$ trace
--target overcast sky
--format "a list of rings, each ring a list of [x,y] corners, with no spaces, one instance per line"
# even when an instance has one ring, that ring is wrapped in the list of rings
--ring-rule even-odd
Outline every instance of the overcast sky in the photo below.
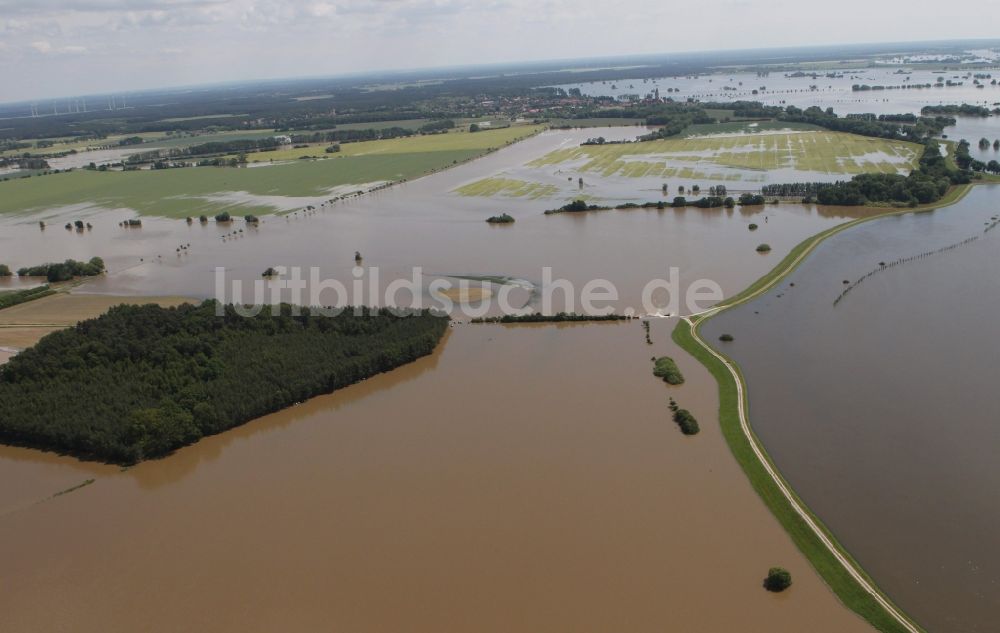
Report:
[[[1000,8],[996,0],[977,0],[958,4],[962,18],[944,16],[940,0],[700,0],[693,1],[655,0],[604,1],[577,0],[0,0],[0,102],[231,80],[337,74],[357,71],[628,54],[868,42],[993,37]]]

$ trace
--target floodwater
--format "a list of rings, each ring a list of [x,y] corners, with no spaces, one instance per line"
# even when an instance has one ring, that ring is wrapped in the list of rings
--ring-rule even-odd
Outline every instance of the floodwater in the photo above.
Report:
[[[952,70],[946,71],[913,70],[907,74],[897,74],[896,68],[856,68],[837,71],[838,77],[825,77],[826,70],[817,77],[788,77],[783,73],[774,73],[766,77],[757,77],[755,73],[723,73],[690,77],[671,77],[647,81],[633,80],[563,85],[564,89],[579,88],[585,94],[595,96],[637,94],[643,96],[658,88],[661,96],[681,101],[690,98],[708,102],[759,101],[768,106],[832,107],[838,115],[869,113],[878,114],[919,113],[924,106],[968,104],[995,109],[1000,101],[1000,85],[992,85],[992,79],[980,80],[985,84],[980,89],[973,84],[974,77],[964,77],[969,73],[997,73],[987,70]],[[951,140],[967,139],[971,144],[970,155],[983,161],[1000,160],[1000,151],[978,149],[978,139],[985,137],[992,141],[1000,138],[1000,117],[959,117],[954,126],[945,129],[944,134]],[[932,88],[868,91],[852,91],[853,84],[893,86],[932,83]],[[962,84],[942,87],[936,86],[938,78]],[[737,90],[723,89],[724,85]]]
[[[1000,139],[1000,116],[993,116],[989,117],[956,117],[956,125],[945,129],[950,140],[958,141],[964,139],[970,143],[969,152],[973,158],[987,162],[991,160],[1000,160],[1000,150],[993,149],[993,142]],[[979,140],[986,137],[991,144],[986,148],[979,148]]]
[[[247,633],[279,630],[412,631],[781,631],[860,632],[871,628],[837,602],[756,497],[712,421],[717,407],[715,384],[703,368],[669,342],[670,321],[655,321],[649,346],[638,323],[558,326],[455,326],[435,354],[398,370],[264,418],[126,471],[24,449],[0,447],[0,608],[5,633],[45,631],[101,632],[198,630]],[[651,377],[649,358],[663,353],[675,355],[689,383],[672,389]],[[669,419],[668,394],[704,421],[700,435],[685,438]],[[789,567],[796,584],[778,596],[762,590],[762,578],[772,564]],[[54,498],[48,496],[92,479],[94,483]]]
[[[839,114],[858,113],[887,114],[909,112],[917,114],[923,106],[966,103],[974,105],[991,106],[1000,100],[1000,86],[991,84],[992,79],[986,79],[983,88],[977,88],[968,74],[991,73],[996,77],[995,71],[966,69],[942,72],[920,69],[898,73],[899,68],[854,68],[837,69],[835,77],[825,77],[827,71],[817,71],[818,76],[790,77],[781,71],[759,78],[755,72],[721,73],[688,77],[665,77],[644,82],[640,79],[561,85],[563,89],[579,88],[584,95],[601,96],[646,95],[659,88],[660,97],[671,97],[677,101],[692,99],[708,102],[759,101],[767,105],[832,108]],[[905,88],[886,90],[852,91],[853,84],[865,85],[900,86],[933,84],[930,88]],[[936,87],[939,78],[961,85]]]
[[[555,327],[455,326],[436,354],[381,377],[261,419],[127,471],[19,448],[0,448],[0,507],[0,605],[5,631],[167,631],[185,628],[225,631],[330,628],[365,631],[516,630],[763,630],[862,631],[870,628],[836,601],[753,492],[718,432],[715,385],[705,370],[669,343],[672,320],[653,320],[651,347],[637,323]],[[701,277],[717,282],[725,294],[736,293],[772,267],[799,241],[860,211],[787,205],[731,210],[630,210],[544,216],[547,200],[465,199],[451,191],[594,133],[589,130],[547,133],[452,170],[309,213],[265,217],[258,229],[149,218],[136,230],[116,226],[130,212],[77,207],[1,219],[0,248],[12,267],[49,260],[103,256],[112,272],[83,286],[88,293],[214,296],[216,267],[249,284],[268,266],[319,266],[324,276],[351,281],[355,250],[382,275],[379,287],[422,266],[427,275],[504,275],[543,287],[543,266],[579,288],[596,277],[610,280],[620,292],[615,308],[638,307],[644,286],[676,266],[682,287]],[[666,353],[676,357],[689,382],[673,390],[651,377],[649,357]],[[701,435],[686,439],[670,420],[666,400],[671,394],[703,420]],[[776,596],[762,590],[761,578],[773,564],[788,567],[796,578],[792,591]],[[627,181],[588,181],[584,190],[597,196]],[[503,211],[518,219],[511,227],[489,227],[484,219]],[[81,216],[94,225],[91,231],[64,230],[62,223]],[[634,190],[634,200],[657,199],[660,187]],[[767,256],[754,251],[764,241],[774,248]],[[635,130],[597,130],[607,138]],[[50,223],[43,232],[36,223],[40,214]],[[561,293],[552,309],[568,308]]]
[[[84,291],[111,294],[148,294],[208,297],[216,295],[215,269],[224,267],[227,280],[243,282],[242,300],[254,301],[251,286],[269,266],[302,267],[304,277],[315,266],[321,279],[337,279],[352,289],[355,250],[362,252],[366,289],[373,284],[380,289],[350,302],[386,304],[384,289],[394,279],[412,280],[417,266],[425,277],[416,294],[428,300],[427,283],[444,275],[499,275],[526,280],[543,289],[544,267],[551,267],[551,279],[568,279],[576,290],[573,305],[554,292],[552,309],[581,309],[580,292],[587,281],[605,278],[619,291],[614,307],[644,313],[643,291],[651,280],[670,280],[670,269],[676,266],[682,290],[701,278],[718,283],[725,294],[732,294],[771,268],[783,254],[804,238],[866,211],[792,204],[724,210],[680,209],[611,211],[543,216],[544,209],[562,205],[567,199],[474,198],[452,193],[459,186],[504,172],[553,150],[578,143],[596,133],[610,139],[633,137],[637,129],[610,128],[547,132],[473,162],[402,185],[317,209],[310,213],[263,217],[259,228],[245,227],[241,219],[227,226],[144,217],[142,228],[120,228],[118,222],[133,215],[127,209],[103,210],[83,205],[0,219],[0,250],[12,267],[68,258],[103,257],[111,274],[87,283]],[[586,174],[582,195],[619,201],[664,200],[659,179],[601,178]],[[490,227],[484,219],[506,211],[518,220],[510,227]],[[81,232],[63,229],[64,222],[82,218],[95,228]],[[664,291],[653,294],[655,309],[675,313]],[[517,306],[538,300],[538,294],[520,290],[512,296]],[[754,249],[764,241],[774,248],[763,258]],[[322,304],[334,303],[334,294],[319,295]],[[410,295],[402,292],[394,303],[409,303]],[[558,175],[562,181],[578,180],[575,173]],[[371,268],[379,268],[379,282],[373,282]],[[266,287],[268,297],[279,285],[271,282]],[[43,232],[37,225],[41,217],[49,224]],[[749,223],[758,223],[760,230],[749,232]],[[230,284],[225,298],[234,299]]]
[[[792,486],[888,593],[931,632],[996,631],[1000,604],[1000,506],[996,503],[1000,474],[996,394],[1000,332],[995,319],[1000,309],[1000,229],[984,231],[1000,213],[1000,187],[977,187],[958,204],[935,212],[876,220],[829,239],[786,281],[766,295],[712,319],[703,329],[708,341],[728,332],[736,339],[724,348],[741,366],[748,382],[751,424]],[[929,252],[933,254],[879,271],[879,264]],[[845,285],[877,270],[835,304]],[[976,240],[948,249],[976,235]]]

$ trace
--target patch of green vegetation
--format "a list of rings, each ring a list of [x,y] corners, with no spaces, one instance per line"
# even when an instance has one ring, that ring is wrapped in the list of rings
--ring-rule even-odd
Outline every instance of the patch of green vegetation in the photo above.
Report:
[[[544,211],[544,215],[549,215],[563,213],[573,213],[591,211],[597,211],[610,210],[612,207],[601,205],[589,204],[582,198],[578,198],[556,209],[552,209]]]
[[[653,372],[654,376],[661,378],[665,382],[672,385],[679,385],[684,383],[684,378],[678,367],[673,359],[666,356],[655,358]]]
[[[468,151],[485,152],[498,149],[542,131],[544,126],[525,125],[483,130],[472,134],[459,128],[446,133],[409,136],[341,143],[340,156],[345,157],[379,155]],[[288,146],[271,151],[258,152],[248,155],[250,162],[285,161],[324,154],[324,149],[329,143],[323,142],[296,147]]]
[[[542,167],[570,162],[580,162],[579,171],[599,173],[606,177],[612,176],[707,179],[719,168],[758,171],[785,169],[847,175],[865,173],[896,173],[914,168],[923,148],[915,143],[862,136],[819,129],[809,131],[719,135],[661,139],[632,143],[611,143],[588,145],[557,150],[528,163],[532,167]],[[784,128],[799,124],[777,122]]]
[[[202,214],[214,215],[223,209],[261,214],[277,211],[266,199],[225,202],[210,199],[214,195],[230,192],[245,192],[253,196],[317,197],[325,195],[336,186],[412,179],[475,158],[533,132],[535,128],[522,127],[471,134],[453,133],[347,144],[334,158],[248,168],[203,167],[174,169],[100,172],[81,170],[41,177],[0,182],[0,214],[20,214],[76,204],[91,204],[98,207],[131,209],[141,214],[180,218]],[[429,139],[456,138],[434,142]]]
[[[505,212],[497,216],[492,216],[487,219],[486,222],[492,224],[511,224],[515,222],[515,218]]]
[[[756,251],[759,253],[767,253],[771,251],[772,249],[770,245],[765,243],[762,243],[756,247]]]
[[[0,309],[6,308],[23,303],[55,294],[56,291],[51,289],[47,284],[35,287],[21,290],[0,293]]]
[[[781,592],[787,589],[791,586],[792,582],[791,574],[786,569],[779,567],[772,567],[769,570],[763,584],[768,591],[775,592]]]
[[[49,263],[28,267],[23,267],[18,270],[18,277],[46,277],[49,282],[69,281],[75,277],[87,277],[101,275],[105,269],[105,265],[101,257],[93,257],[87,262],[77,261],[72,259],[68,259],[60,263]]]
[[[554,196],[559,193],[559,188],[550,184],[544,184],[503,177],[490,177],[464,185],[454,190],[458,194],[465,196],[490,197],[494,196],[517,197],[525,197],[532,199]]]
[[[700,428],[696,419],[688,410],[680,408],[672,397],[669,402],[669,407],[672,412],[672,416],[673,420],[678,426],[684,435],[694,435],[699,433]]]
[[[267,306],[255,315],[241,315],[235,307],[209,302],[166,309],[157,305],[116,306],[102,316],[47,336],[0,367],[0,441],[126,464],[168,453],[179,447],[320,394],[328,393],[431,353],[448,327],[448,318],[425,311],[398,317],[385,310],[344,311],[334,316],[303,308],[299,316],[286,304],[276,316]]]

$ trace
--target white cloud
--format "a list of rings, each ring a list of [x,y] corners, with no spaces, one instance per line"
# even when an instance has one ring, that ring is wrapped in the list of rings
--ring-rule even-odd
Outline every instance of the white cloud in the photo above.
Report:
[[[0,63],[6,82],[0,82],[0,101],[38,96],[17,91],[36,90],[47,96],[98,90],[131,89],[232,79],[332,74],[370,70],[693,50],[875,41],[890,36],[911,40],[993,36],[991,20],[940,22],[936,0],[842,0],[832,12],[828,3],[811,0],[699,0],[694,17],[677,3],[661,0],[633,0],[629,4],[574,0],[0,0],[0,41],[6,47]],[[991,0],[972,0],[964,6],[969,14],[990,15]],[[795,26],[823,21],[821,32]],[[887,35],[883,26],[893,24],[893,32]],[[63,63],[72,55],[73,65]]]
[[[85,53],[89,50],[86,46],[78,45],[53,46],[51,42],[47,40],[37,40],[29,44],[31,49],[43,55],[77,55]]]

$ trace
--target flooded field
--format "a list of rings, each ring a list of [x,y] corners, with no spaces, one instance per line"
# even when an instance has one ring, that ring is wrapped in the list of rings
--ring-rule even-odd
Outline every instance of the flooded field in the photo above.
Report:
[[[192,626],[215,631],[315,630],[326,627],[356,631],[526,630],[607,631],[624,626],[633,631],[808,630],[833,633],[870,631],[866,624],[841,606],[809,567],[753,492],[713,423],[704,424],[700,435],[685,438],[670,420],[666,397],[671,394],[705,421],[712,419],[717,407],[714,385],[705,370],[679,353],[669,341],[670,322],[654,322],[652,347],[636,323],[558,327],[457,326],[434,356],[326,397],[321,397],[125,471],[23,449],[0,448],[0,538],[3,631],[172,631]],[[691,384],[672,389],[650,376],[649,355],[675,354]],[[775,563],[788,567],[796,578],[792,590],[777,596],[761,589],[762,576]],[[94,483],[50,499],[50,495],[90,481]]]
[[[1000,305],[996,262],[1000,261],[1000,230],[991,229],[1000,213],[1000,187],[978,187],[957,205],[929,213],[881,219],[830,238],[787,280],[765,296],[712,319],[702,329],[708,341],[730,332],[736,340],[723,347],[741,366],[749,386],[751,424],[790,483],[883,589],[931,632],[993,631],[1000,608],[1000,507],[995,502],[1000,470],[995,454],[1000,438],[995,402],[1000,334],[994,321]]]
[[[443,275],[504,276],[527,280],[537,289],[543,285],[543,268],[551,266],[553,279],[569,279],[578,290],[591,279],[605,279],[616,285],[619,294],[616,309],[632,308],[641,314],[643,289],[651,279],[668,279],[671,267],[676,267],[683,288],[698,279],[713,280],[728,294],[738,292],[746,283],[770,269],[787,250],[808,236],[866,211],[790,204],[738,208],[734,210],[675,209],[614,211],[546,216],[542,212],[573,198],[549,199],[461,196],[454,189],[497,175],[561,147],[575,146],[594,130],[550,131],[468,164],[357,199],[306,212],[263,218],[258,228],[245,226],[241,219],[227,225],[145,217],[142,228],[125,229],[117,225],[129,212],[74,208],[46,211],[48,227],[40,231],[37,216],[0,218],[0,249],[11,268],[53,260],[102,256],[111,272],[105,277],[89,282],[80,290],[108,294],[146,294],[214,297],[216,267],[225,267],[228,280],[243,280],[246,301],[254,300],[250,286],[268,266],[318,267],[322,277],[352,282],[355,250],[362,252],[364,268],[379,268],[381,289],[393,279],[412,279],[414,266],[423,268],[424,286]],[[664,200],[659,180],[588,176],[583,189],[585,195],[624,201]],[[505,212],[517,219],[511,227],[490,227],[484,219]],[[94,225],[91,231],[65,230],[63,222],[82,217]],[[608,138],[632,138],[634,129],[597,129]],[[773,246],[772,254],[763,257],[754,250],[763,241]],[[579,302],[570,307],[559,293],[553,308],[580,308]],[[533,301],[535,295],[518,291],[521,303]],[[755,232],[747,230],[752,222],[761,227]],[[656,294],[658,304],[666,305],[666,298]],[[582,195],[574,177],[575,196]]]
[[[456,325],[435,355],[398,370],[264,418],[126,471],[15,447],[0,451],[0,567],[3,631],[171,631],[187,625],[217,631],[311,630],[330,626],[351,631],[532,630],[757,630],[864,631],[870,628],[836,601],[755,495],[719,434],[715,382],[668,340],[673,320],[652,320],[652,347],[638,324],[523,327]],[[261,279],[268,267],[317,267],[320,277],[365,287],[357,303],[382,303],[387,284],[424,272],[413,293],[430,300],[432,279],[480,279],[486,287],[437,295],[488,298],[511,284],[518,303],[545,310],[537,297],[564,278],[577,289],[604,278],[617,289],[611,308],[645,314],[644,293],[650,280],[677,278],[679,293],[700,279],[715,282],[726,296],[737,293],[769,270],[802,239],[870,210],[787,204],[721,209],[645,209],[542,215],[574,198],[618,203],[670,200],[677,186],[725,184],[790,180],[786,164],[746,165],[731,151],[733,181],[716,174],[672,175],[669,197],[662,192],[663,172],[635,178],[619,170],[585,170],[582,165],[550,165],[530,181],[527,164],[553,152],[573,151],[590,136],[632,140],[644,127],[549,131],[478,160],[356,199],[321,206],[321,197],[280,195],[274,190],[201,191],[197,208],[181,193],[170,199],[170,212],[179,218],[232,204],[291,212],[263,217],[259,225],[145,217],[141,229],[118,226],[136,210],[78,201],[0,217],[0,251],[10,267],[101,256],[110,271],[75,291],[89,296],[132,295],[207,298],[218,294],[217,269],[224,269],[226,300],[257,301],[252,285],[290,300],[279,279]],[[793,292],[764,300],[773,314],[752,336],[731,321],[737,349],[779,376],[785,341],[760,342],[786,322],[800,340],[828,315],[843,285],[886,257],[983,229],[983,212],[952,212],[881,221],[850,233],[902,226],[887,244],[877,234],[821,271],[834,282],[796,284]],[[879,518],[857,507],[836,520],[830,504],[848,508],[853,485],[871,485],[870,473],[843,458],[852,437],[818,443],[837,479],[794,474],[796,434],[783,427],[761,436],[806,498],[891,594],[928,625],[942,614],[906,593],[913,569],[930,569],[932,548],[902,555],[928,533],[915,534],[878,562],[879,539],[862,542]],[[0,330],[0,362],[47,326],[80,316],[43,299],[11,314]],[[651,377],[649,357],[675,355],[689,383],[673,390]],[[771,424],[814,403],[809,385],[772,399]],[[698,437],[683,437],[668,416],[669,394],[704,421]],[[776,596],[762,590],[761,578],[772,565],[785,565],[796,577],[793,590]],[[808,329],[779,309],[806,292],[816,292]],[[872,150],[851,154],[853,163],[878,162],[895,171],[913,156]],[[876,285],[872,280],[838,304],[836,316],[855,308]],[[558,291],[548,311],[582,309],[576,296]],[[925,506],[920,492],[910,487],[903,498],[912,519]],[[682,313],[660,292],[652,312]],[[517,221],[507,227],[488,226],[485,219],[505,212]],[[90,230],[65,230],[62,225],[80,218],[94,225]],[[977,189],[962,205],[984,204],[986,193]],[[756,377],[751,382],[755,421],[760,407]],[[908,316],[900,313],[876,330],[883,333]],[[877,538],[906,527],[879,524]],[[279,166],[248,170],[266,180]],[[795,276],[813,269],[832,242]],[[868,374],[838,366],[858,383]],[[942,259],[985,247],[985,239]],[[362,277],[355,276],[355,252],[361,255]],[[922,365],[905,358],[911,373]]]
[[[826,131],[780,129],[751,133],[730,133],[651,141],[634,144],[594,144],[555,151],[529,163],[530,168],[557,166],[606,177],[618,175],[639,178],[679,179],[690,186],[694,180],[751,188],[761,183],[833,181],[861,173],[909,173],[919,157],[921,148],[915,144],[863,137]]]
[[[987,80],[982,88],[977,88],[971,74],[985,71],[968,69],[947,71],[891,68],[867,68],[845,65],[840,68],[817,70],[815,74],[772,72],[762,77],[753,72],[720,73],[687,77],[669,77],[649,80],[633,79],[561,85],[563,89],[579,88],[583,94],[597,96],[645,95],[659,89],[659,95],[681,101],[691,98],[706,102],[759,101],[767,105],[793,105],[804,108],[814,106],[833,107],[838,114],[859,113],[883,114],[909,112],[917,114],[923,106],[964,103],[987,106],[1000,101],[1000,87]],[[886,87],[882,90],[853,91],[854,84]],[[924,88],[908,87],[927,84],[932,86]],[[937,86],[939,77],[944,85]],[[949,81],[956,85],[945,85]]]
[[[946,128],[945,132],[951,140],[957,141],[963,139],[970,143],[969,152],[973,158],[986,162],[993,160],[1000,160],[1000,150],[994,149],[993,142],[1000,139],[1000,116],[993,116],[989,117],[956,117],[957,125]],[[983,138],[987,138],[991,144],[986,148],[980,148],[979,141]]]

